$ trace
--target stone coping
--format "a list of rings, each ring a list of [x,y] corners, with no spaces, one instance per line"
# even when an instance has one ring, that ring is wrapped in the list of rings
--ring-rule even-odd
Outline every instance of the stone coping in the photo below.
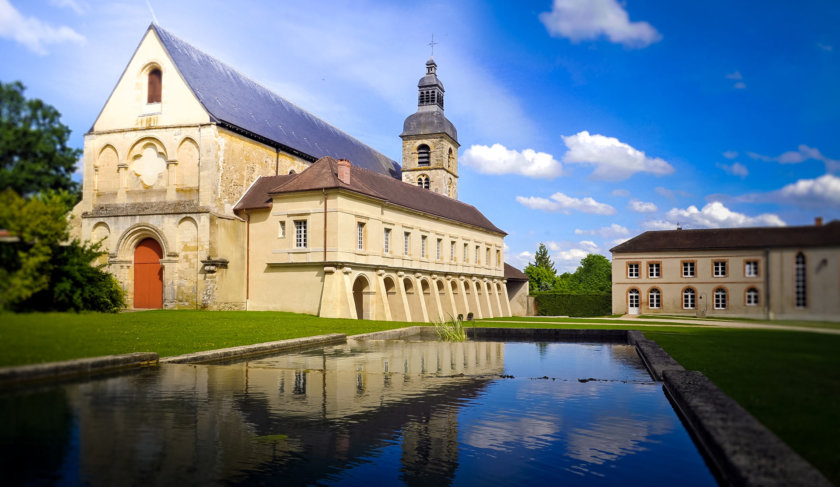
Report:
[[[146,352],[138,352],[129,354],[104,356],[21,366],[0,368],[0,387],[24,382],[54,380],[77,376],[82,376],[113,371],[120,369],[138,368],[148,366],[156,366],[159,361],[158,353]]]
[[[314,348],[346,343],[346,334],[329,334],[269,342],[193,353],[176,356],[166,357],[160,360],[160,364],[191,364],[208,363],[256,356],[288,351],[295,351],[307,348]]]

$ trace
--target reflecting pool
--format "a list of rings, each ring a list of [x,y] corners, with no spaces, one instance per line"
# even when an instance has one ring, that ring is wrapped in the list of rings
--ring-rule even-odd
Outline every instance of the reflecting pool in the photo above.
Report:
[[[488,342],[443,343],[431,341],[351,340],[345,345],[220,365],[164,365],[160,368],[73,384],[0,394],[0,454],[5,484],[168,485],[270,484],[297,485],[501,485],[549,481],[554,485],[717,485],[658,383],[652,381],[632,346],[611,344]]]

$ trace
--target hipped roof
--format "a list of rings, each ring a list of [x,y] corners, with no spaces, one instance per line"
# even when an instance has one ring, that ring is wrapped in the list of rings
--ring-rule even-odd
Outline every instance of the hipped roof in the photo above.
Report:
[[[259,178],[235,207],[235,211],[270,207],[271,196],[288,193],[327,189],[343,189],[374,198],[399,206],[483,229],[495,233],[506,235],[504,231],[498,228],[473,206],[413,185],[355,166],[351,168],[349,185],[338,179],[338,167],[336,159],[329,157],[323,157],[301,173],[287,176],[278,176]]]
[[[609,250],[613,253],[697,250],[725,250],[840,246],[840,221],[835,220],[825,225],[819,226],[767,227],[653,231],[646,232]]]
[[[314,160],[324,156],[350,159],[355,165],[399,179],[401,172],[399,164],[344,132],[338,129],[246,77],[224,63],[192,46],[156,24],[149,26],[154,31],[185,81],[209,114],[213,121],[243,133],[265,139],[269,144]]]

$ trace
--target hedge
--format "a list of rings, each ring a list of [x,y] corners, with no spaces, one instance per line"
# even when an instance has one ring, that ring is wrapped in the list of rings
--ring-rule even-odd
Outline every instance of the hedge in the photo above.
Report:
[[[608,315],[612,313],[612,305],[611,294],[587,295],[564,294],[550,293],[534,293],[537,311],[537,315],[542,316],[572,316],[576,317]]]

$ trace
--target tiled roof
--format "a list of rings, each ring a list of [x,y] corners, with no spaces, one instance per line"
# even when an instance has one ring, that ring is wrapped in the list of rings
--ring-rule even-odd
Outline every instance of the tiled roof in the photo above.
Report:
[[[523,272],[509,264],[505,262],[504,267],[504,276],[506,280],[513,281],[529,281],[528,277]]]
[[[454,221],[478,227],[491,232],[505,235],[505,232],[494,225],[475,207],[419,187],[355,166],[351,170],[350,183],[346,184],[337,178],[337,161],[331,157],[323,157],[299,174],[282,176],[283,180],[273,188],[267,189],[270,183],[260,178],[245,195],[237,206],[237,210],[257,208],[265,208],[264,203],[273,194],[278,194],[325,189],[344,189],[385,201],[389,203]]]
[[[396,178],[400,178],[400,166],[394,161],[344,132],[336,128],[251,80],[225,64],[201,51],[153,23],[150,27],[155,32],[186,82],[215,122],[266,139],[270,144],[308,156],[313,160],[326,156],[349,159],[358,166]]]
[[[276,176],[259,177],[240,199],[234,207],[234,211],[249,209],[266,209],[272,207],[272,199],[268,192],[281,184],[294,175],[280,175]]]
[[[653,231],[646,232],[611,249],[612,253],[696,250],[728,250],[747,249],[840,246],[840,221],[835,220],[825,225],[819,226],[769,227]]]

